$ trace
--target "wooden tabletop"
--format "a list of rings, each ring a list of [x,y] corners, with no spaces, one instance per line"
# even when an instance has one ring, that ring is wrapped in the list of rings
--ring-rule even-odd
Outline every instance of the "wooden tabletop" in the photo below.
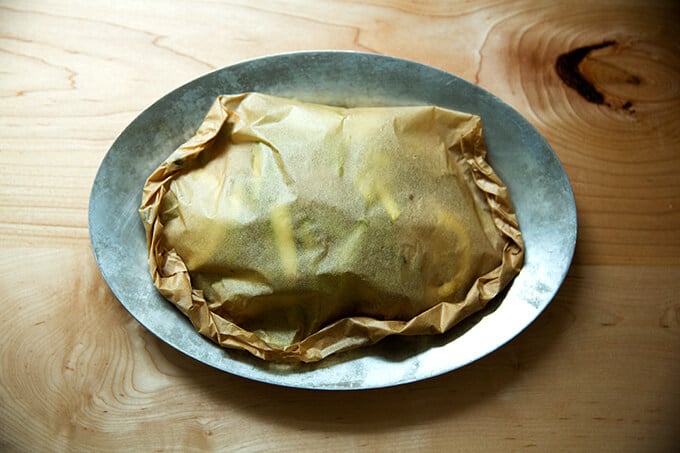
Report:
[[[120,1],[116,2],[3,0],[0,4],[0,306],[0,451],[153,451],[160,450],[317,451],[330,450],[401,451],[673,451],[680,443],[680,46],[680,9],[677,2],[526,2],[386,1]],[[87,228],[88,197],[98,166],[115,138],[143,109],[171,90],[215,68],[267,54],[308,49],[351,49],[403,57],[447,70],[489,90],[514,107],[544,135],[562,161],[574,189],[579,219],[579,237],[572,268],[558,295],[538,320],[510,343],[471,365],[439,377],[400,387],[358,392],[319,392],[276,387],[232,376],[201,364],[157,340],[126,312],[109,290],[94,261]]]

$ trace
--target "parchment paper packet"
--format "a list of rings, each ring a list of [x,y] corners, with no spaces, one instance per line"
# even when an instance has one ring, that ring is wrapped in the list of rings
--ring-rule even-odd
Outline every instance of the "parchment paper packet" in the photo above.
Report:
[[[391,334],[412,335],[441,333],[484,306],[518,273],[523,261],[523,243],[507,189],[488,164],[480,117],[432,106],[375,108],[338,108],[253,93],[218,97],[194,137],[171,154],[147,180],[140,209],[147,236],[149,265],[154,285],[189,318],[198,331],[225,347],[243,349],[265,360],[314,362],[336,352],[371,344]]]

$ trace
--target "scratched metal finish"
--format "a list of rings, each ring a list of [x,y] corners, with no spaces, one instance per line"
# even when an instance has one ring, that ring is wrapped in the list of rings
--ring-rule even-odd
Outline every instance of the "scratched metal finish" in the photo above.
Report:
[[[534,320],[550,302],[565,277],[573,255],[577,230],[576,208],[571,187],[559,160],[539,133],[513,109],[483,89],[442,71],[409,61],[371,54],[333,51],[281,54],[244,62],[208,74],[173,91],[143,112],[122,132],[105,157],[94,182],[89,206],[89,227],[95,257],[105,279],[118,300],[143,325],[162,340],[195,359],[232,374],[272,384],[311,389],[363,389],[397,385],[432,377],[459,368],[488,354],[513,338]],[[145,236],[137,211],[146,177],[177,147],[193,135],[216,95],[255,91],[315,102],[347,106],[414,105],[434,104],[479,115],[483,121],[491,164],[509,187],[526,244],[525,266],[508,290],[485,308],[442,336],[390,337],[374,346],[332,356],[316,364],[286,365],[264,362],[244,352],[222,349],[197,333],[186,318],[154,289],[147,269]]]

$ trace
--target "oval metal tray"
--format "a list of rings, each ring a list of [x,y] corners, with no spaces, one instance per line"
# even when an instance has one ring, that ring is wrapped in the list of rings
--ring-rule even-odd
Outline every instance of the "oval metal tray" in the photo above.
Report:
[[[169,93],[140,114],[117,138],[102,162],[93,186],[89,209],[89,225],[93,251],[104,278],[122,305],[145,327],[169,345],[206,364],[243,377],[278,385],[315,389],[363,389],[396,385],[428,378],[459,368],[488,354],[512,339],[533,321],[551,301],[568,271],[575,247],[577,227],[575,202],[569,181],[557,157],[539,133],[511,107],[483,89],[441,70],[401,59],[364,53],[333,51],[316,51],[269,56],[236,64],[205,75]],[[172,151],[193,135],[215,97],[222,94],[256,91],[313,102],[345,106],[424,105],[433,104],[482,116],[490,163],[509,188],[526,245],[525,266],[506,291],[481,311],[441,336],[389,337],[374,346],[339,354],[315,364],[286,365],[261,361],[242,351],[225,350],[198,334],[184,316],[153,287],[147,267],[145,235],[137,212],[145,179]]]

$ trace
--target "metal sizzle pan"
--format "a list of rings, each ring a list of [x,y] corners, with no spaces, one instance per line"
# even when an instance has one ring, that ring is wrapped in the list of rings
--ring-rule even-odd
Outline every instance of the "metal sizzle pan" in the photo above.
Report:
[[[137,320],[161,340],[193,358],[224,371],[250,379],[284,386],[313,389],[365,389],[397,385],[433,377],[456,369],[486,355],[508,342],[535,320],[553,298],[566,275],[573,256],[577,231],[576,207],[571,187],[559,160],[541,135],[515,110],[485,90],[446,72],[411,61],[365,53],[337,51],[313,51],[270,56],[239,63],[207,74],[169,93],[140,114],[117,138],[101,164],[92,189],[89,208],[89,226],[93,250],[103,276],[118,300]],[[172,151],[193,135],[216,95],[255,91],[312,102],[346,106],[436,105],[479,115],[483,122],[490,163],[509,188],[525,241],[525,266],[508,289],[485,308],[441,336],[390,337],[373,346],[335,355],[314,364],[279,364],[262,361],[243,351],[225,350],[197,333],[187,318],[161,296],[152,284],[147,266],[145,235],[137,212],[145,179]]]

